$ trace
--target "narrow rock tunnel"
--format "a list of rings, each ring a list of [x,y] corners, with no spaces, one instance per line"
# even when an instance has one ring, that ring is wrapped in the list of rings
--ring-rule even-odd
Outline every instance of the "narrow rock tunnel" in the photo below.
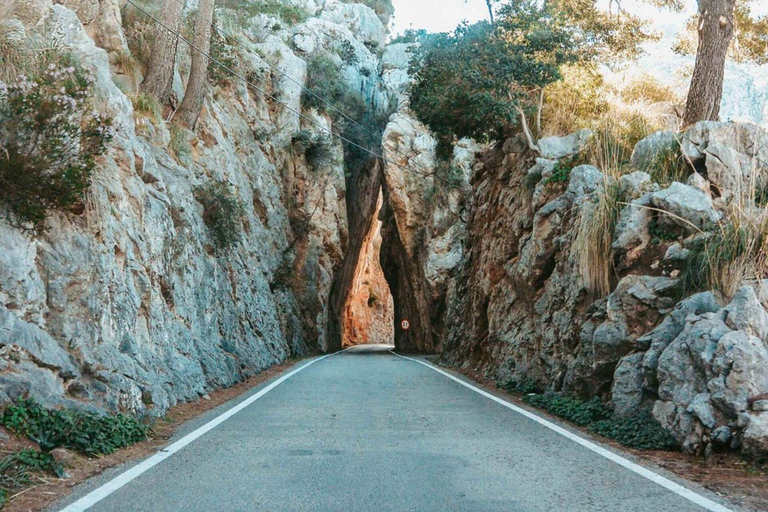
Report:
[[[435,346],[432,340],[428,316],[424,319],[418,306],[419,276],[412,274],[417,265],[412,265],[400,240],[396,221],[387,201],[387,190],[382,161],[372,160],[358,173],[347,178],[347,213],[349,234],[344,258],[335,275],[330,294],[328,326],[328,349],[332,351],[357,344],[394,344],[396,349],[406,352],[435,353]],[[406,319],[411,329],[404,330],[401,323]]]

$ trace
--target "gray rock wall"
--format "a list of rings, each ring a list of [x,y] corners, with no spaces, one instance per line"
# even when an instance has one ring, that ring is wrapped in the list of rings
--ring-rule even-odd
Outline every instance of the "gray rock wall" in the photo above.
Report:
[[[159,414],[178,401],[197,398],[215,387],[229,386],[290,356],[327,349],[328,297],[348,244],[346,183],[340,145],[335,145],[336,162],[315,172],[291,147],[291,138],[300,128],[319,130],[290,110],[300,110],[301,86],[306,77],[306,61],[342,39],[348,40],[358,54],[358,62],[343,69],[351,85],[365,92],[367,101],[387,109],[392,93],[379,81],[378,58],[364,43],[382,43],[386,29],[369,7],[332,1],[309,5],[317,16],[294,28],[262,15],[247,21],[244,34],[248,44],[281,72],[270,70],[263,58],[247,52],[241,55],[242,72],[283,102],[284,106],[239,82],[211,88],[195,133],[185,133],[191,152],[175,155],[169,144],[169,127],[135,113],[129,98],[141,78],[121,76],[109,60],[127,49],[117,0],[52,2],[35,0],[19,11],[29,31],[44,28],[85,67],[95,72],[97,102],[117,119],[117,137],[98,164],[84,213],[54,213],[43,235],[27,236],[0,220],[0,403],[26,395],[46,404]],[[194,188],[213,181],[228,183],[246,208],[242,242],[225,251],[217,250],[203,221],[203,207],[194,198]],[[173,95],[181,97],[190,51],[182,44]],[[328,127],[331,120],[312,111],[305,113]]]

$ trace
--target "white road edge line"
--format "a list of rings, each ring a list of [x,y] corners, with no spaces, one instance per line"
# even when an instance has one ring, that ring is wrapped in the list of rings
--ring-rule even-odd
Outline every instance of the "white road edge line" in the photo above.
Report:
[[[530,419],[627,469],[659,485],[693,503],[712,512],[733,512],[733,511],[662,476],[646,468],[608,450],[549,421],[527,410],[512,404],[454,376],[426,362],[398,354],[393,351],[389,351],[394,355],[425,366],[499,404]]]
[[[68,506],[60,510],[60,512],[82,512],[88,509],[152,468],[193,442],[222,423],[258,400],[275,388],[293,376],[319,361],[348,350],[337,352],[318,357],[282,376],[250,397],[167,447],[162,449],[154,455],[135,466],[120,474],[114,478]]]

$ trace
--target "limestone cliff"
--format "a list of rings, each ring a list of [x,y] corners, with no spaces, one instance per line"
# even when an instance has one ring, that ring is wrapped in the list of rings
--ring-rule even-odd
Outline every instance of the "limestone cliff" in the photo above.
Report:
[[[130,51],[123,18],[131,7],[118,0],[78,1],[37,0],[18,3],[13,15],[28,33],[40,33],[73,54],[79,65],[94,72],[97,102],[116,119],[116,137],[96,168],[84,213],[60,212],[49,217],[44,234],[32,237],[0,221],[0,402],[26,395],[46,403],[159,414],[178,401],[196,398],[216,387],[227,386],[288,357],[328,348],[329,294],[351,239],[347,211],[348,189],[340,143],[332,144],[333,163],[314,169],[291,143],[299,130],[323,131],[299,116],[308,60],[344,41],[356,57],[343,65],[344,78],[375,110],[386,111],[394,94],[380,78],[378,48],[384,45],[387,29],[375,12],[363,4],[307,0],[294,3],[311,15],[294,27],[269,14],[248,15],[240,33],[239,70],[252,84],[233,78],[211,87],[195,132],[169,131],[170,125],[134,110],[131,100],[141,80],[140,72],[121,65]],[[218,251],[204,222],[204,207],[196,200],[195,189],[210,182],[227,183],[245,207],[242,241],[226,251]],[[175,102],[181,98],[190,60],[190,47],[180,42],[174,89]],[[308,109],[302,113],[324,127],[333,123],[329,117]]]

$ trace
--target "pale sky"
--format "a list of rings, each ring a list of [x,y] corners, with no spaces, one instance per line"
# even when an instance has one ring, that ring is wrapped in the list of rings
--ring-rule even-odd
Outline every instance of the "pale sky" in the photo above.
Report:
[[[409,28],[426,29],[430,32],[444,32],[453,30],[461,21],[466,20],[474,22],[488,17],[485,0],[425,0],[393,0],[395,11],[393,34],[398,34]]]
[[[472,22],[487,18],[488,15],[485,0],[393,0],[395,12],[392,34],[397,35],[409,28],[426,29],[430,32],[441,32],[452,31],[463,19]],[[665,32],[671,27],[679,28],[691,14],[695,13],[695,0],[686,0],[687,8],[684,14],[674,14],[667,11],[661,11],[642,0],[626,0],[621,3],[629,11],[653,20],[657,30]],[[752,11],[756,14],[768,14],[768,1],[754,0],[752,4]]]

